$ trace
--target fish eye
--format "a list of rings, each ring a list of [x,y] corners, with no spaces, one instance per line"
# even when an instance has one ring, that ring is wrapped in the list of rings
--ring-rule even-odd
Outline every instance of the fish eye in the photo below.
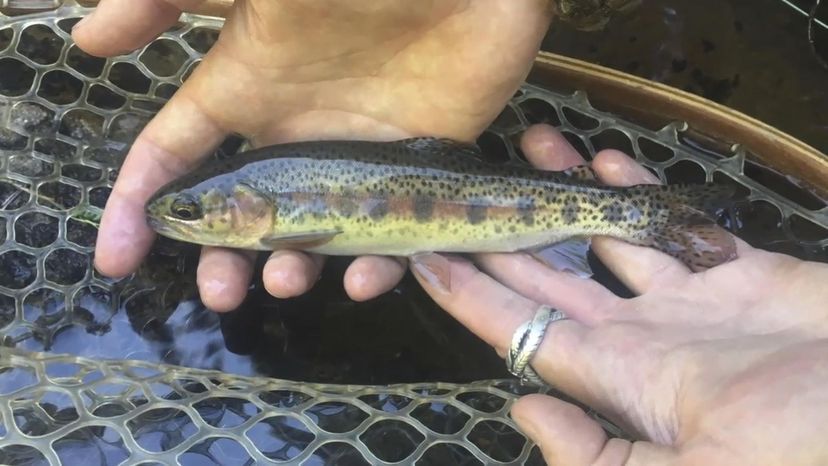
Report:
[[[202,215],[201,209],[197,201],[192,197],[183,195],[176,198],[172,203],[170,209],[172,215],[182,220],[194,220],[200,218]]]

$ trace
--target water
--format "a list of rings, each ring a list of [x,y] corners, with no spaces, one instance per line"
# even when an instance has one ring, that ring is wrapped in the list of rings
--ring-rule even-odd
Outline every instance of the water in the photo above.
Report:
[[[603,65],[682,89],[736,109],[778,128],[828,154],[828,70],[812,51],[808,38],[807,18],[786,3],[791,3],[808,11],[814,0],[644,0],[643,5],[629,15],[616,18],[601,32],[577,32],[563,24],[553,26],[542,45],[545,50]],[[814,35],[818,50],[823,59],[828,58],[828,27],[816,26]],[[818,16],[828,25],[828,4],[823,1]]]

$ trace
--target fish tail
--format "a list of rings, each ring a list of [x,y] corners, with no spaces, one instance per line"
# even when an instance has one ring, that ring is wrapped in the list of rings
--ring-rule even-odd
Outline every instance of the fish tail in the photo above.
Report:
[[[733,260],[737,257],[735,240],[732,234],[717,224],[717,215],[734,203],[735,189],[729,186],[710,184],[696,185],[638,186],[633,188],[654,202],[658,213],[644,230],[639,240],[641,245],[653,247],[680,260],[695,273]]]

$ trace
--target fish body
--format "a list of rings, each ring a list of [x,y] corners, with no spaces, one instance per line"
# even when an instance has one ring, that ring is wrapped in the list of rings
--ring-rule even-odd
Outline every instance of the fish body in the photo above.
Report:
[[[560,172],[540,171],[522,163],[496,164],[485,162],[475,146],[437,138],[414,138],[391,142],[353,141],[302,142],[261,148],[206,165],[161,189],[147,204],[148,223],[162,235],[199,244],[256,250],[297,249],[331,255],[357,255],[368,254],[406,256],[427,252],[508,252],[536,249],[572,238],[603,235],[658,248],[683,260],[693,269],[727,261],[735,255],[735,244],[726,232],[716,233],[715,221],[707,212],[724,196],[717,185],[608,187],[596,182],[586,167]]]

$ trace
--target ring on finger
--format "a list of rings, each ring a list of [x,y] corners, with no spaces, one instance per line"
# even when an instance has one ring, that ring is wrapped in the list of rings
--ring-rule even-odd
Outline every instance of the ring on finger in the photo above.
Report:
[[[530,382],[537,385],[544,385],[545,383],[537,374],[530,364],[544,337],[550,323],[568,318],[564,313],[542,304],[536,311],[534,317],[517,328],[513,335],[510,347],[506,357],[506,366],[509,371],[523,382]]]

